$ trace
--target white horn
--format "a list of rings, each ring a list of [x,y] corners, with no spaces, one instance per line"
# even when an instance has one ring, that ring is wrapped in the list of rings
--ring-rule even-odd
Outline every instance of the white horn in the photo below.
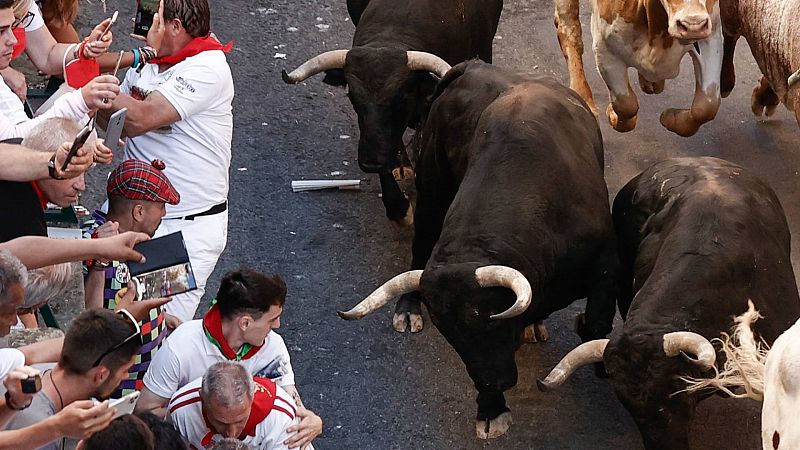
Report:
[[[525,312],[530,305],[531,301],[532,293],[531,287],[528,281],[522,273],[510,267],[498,265],[479,267],[475,272],[475,276],[478,283],[481,287],[491,287],[502,286],[510,289],[516,294],[517,298],[514,304],[504,312],[490,316],[491,319],[506,319],[515,317]]]
[[[385,283],[357,305],[348,311],[338,311],[337,314],[342,318],[346,320],[358,320],[380,308],[392,299],[403,294],[419,290],[420,280],[423,270],[413,270],[405,272],[394,277]]]
[[[681,354],[689,361],[705,369],[709,369],[714,366],[716,359],[716,351],[710,342],[705,337],[693,332],[681,331],[668,333],[663,336],[663,347],[666,355],[672,357]],[[697,356],[693,358],[686,354],[687,352]]]
[[[790,88],[796,83],[800,81],[800,69],[799,69],[789,77],[787,81],[788,85],[789,89]]]
[[[435,55],[430,53],[418,51],[407,51],[407,66],[412,70],[424,70],[436,74],[440,79],[449,71],[451,67],[447,62]]]
[[[285,70],[282,73],[283,81],[288,84],[295,84],[301,82],[310,77],[326,70],[343,68],[348,50],[333,50],[321,54],[310,59],[290,73],[287,74]]]
[[[567,354],[548,375],[544,380],[537,380],[537,385],[540,391],[547,391],[555,389],[562,385],[578,368],[588,364],[602,362],[605,349],[610,339],[600,339],[584,343],[574,349]]]

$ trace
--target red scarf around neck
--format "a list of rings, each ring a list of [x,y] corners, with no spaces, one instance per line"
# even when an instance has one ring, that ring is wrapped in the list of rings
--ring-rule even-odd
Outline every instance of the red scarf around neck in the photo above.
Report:
[[[188,58],[209,50],[220,50],[226,53],[230,51],[233,45],[233,40],[225,45],[220,43],[213,34],[192,39],[189,43],[176,53],[167,56],[155,58],[147,62],[153,64],[166,64],[171,66],[179,63]]]
[[[217,305],[213,305],[208,311],[203,318],[203,327],[207,337],[223,354],[227,359],[235,361],[248,359],[254,355],[260,350],[261,346],[252,346],[246,351],[244,355],[240,355],[230,347],[225,338],[222,331],[221,314]],[[249,346],[247,343],[245,346]]]
[[[254,377],[254,397],[249,417],[239,439],[243,441],[247,436],[256,437],[256,427],[269,415],[273,408],[276,397],[276,384],[271,380],[262,378]],[[209,423],[205,410],[203,410],[202,415],[209,432],[201,439],[201,445],[207,447],[211,445],[213,436],[219,434]]]

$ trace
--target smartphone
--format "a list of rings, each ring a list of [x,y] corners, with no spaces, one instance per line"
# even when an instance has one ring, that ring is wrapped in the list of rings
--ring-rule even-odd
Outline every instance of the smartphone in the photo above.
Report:
[[[154,15],[158,12],[160,0],[137,0],[137,10],[134,25],[134,29],[133,34],[146,37],[151,27]]]
[[[119,417],[126,414],[132,414],[136,403],[139,397],[140,393],[139,391],[135,391],[119,399],[111,400],[109,403],[109,408],[113,407],[117,409],[116,413],[114,417],[115,418]]]
[[[100,41],[107,33],[112,27],[116,21],[118,16],[118,11],[115,11],[113,15],[112,16],[110,21],[106,27],[101,33],[97,40]]]
[[[122,108],[110,116],[106,130],[106,136],[104,141],[104,145],[113,151],[117,150],[119,142],[125,121],[126,118],[127,108]]]
[[[20,380],[21,386],[21,392],[31,394],[36,393],[41,390],[42,384],[40,375],[36,375],[26,379]]]
[[[62,166],[61,171],[65,171],[69,164],[72,158],[76,155],[78,150],[84,145],[89,136],[91,132],[91,126],[87,125],[78,133]]]

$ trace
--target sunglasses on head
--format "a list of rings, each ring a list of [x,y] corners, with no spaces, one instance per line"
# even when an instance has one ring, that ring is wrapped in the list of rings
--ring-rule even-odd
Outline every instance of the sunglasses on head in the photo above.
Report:
[[[141,329],[138,322],[135,319],[127,310],[122,309],[116,313],[121,316],[125,321],[134,324],[135,332],[119,343],[113,346],[99,356],[92,365],[92,368],[97,367],[105,357],[122,347],[131,341],[138,338],[139,345],[141,345]]]

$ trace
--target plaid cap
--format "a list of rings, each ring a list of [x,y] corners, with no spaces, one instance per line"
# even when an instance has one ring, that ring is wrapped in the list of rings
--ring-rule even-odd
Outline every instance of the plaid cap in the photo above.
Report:
[[[132,200],[142,200],[167,203],[177,205],[180,201],[180,195],[162,171],[165,167],[163,162],[156,160],[151,164],[137,159],[129,159],[120,164],[109,176],[107,187],[108,195],[116,194]]]

